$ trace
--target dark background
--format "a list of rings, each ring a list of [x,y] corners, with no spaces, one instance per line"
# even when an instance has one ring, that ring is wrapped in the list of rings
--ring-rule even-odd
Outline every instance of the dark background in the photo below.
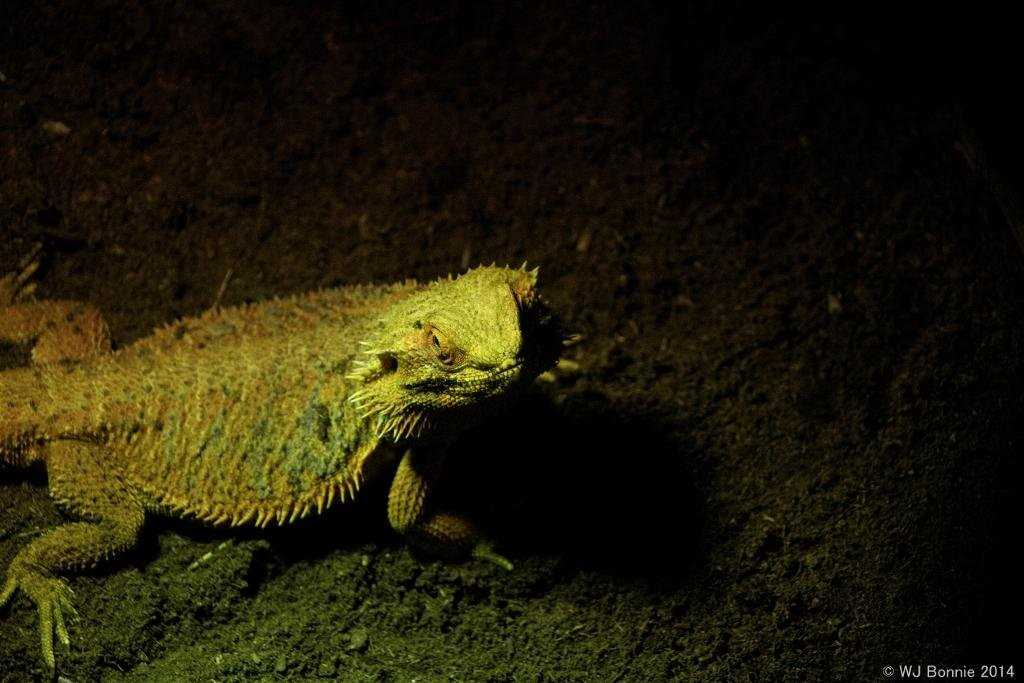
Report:
[[[92,301],[106,313],[119,346],[180,315],[319,287],[442,275],[482,262],[539,264],[545,295],[584,340],[566,355],[580,366],[462,441],[443,495],[482,520],[517,566],[511,575],[478,563],[450,564],[412,554],[385,526],[383,481],[353,504],[287,531],[226,533],[168,519],[152,522],[139,549],[102,570],[72,578],[82,616],[60,670],[71,679],[620,680],[874,680],[885,664],[1014,664],[1020,593],[1016,559],[1022,402],[1022,183],[1018,53],[1011,18],[980,2],[949,9],[893,3],[800,7],[755,3],[248,3],[244,2],[8,3],[0,5],[0,264],[8,270],[37,242],[44,246],[39,295]],[[0,564],[60,516],[46,498],[43,472],[4,472],[0,490]],[[40,676],[35,612],[23,597],[0,618],[0,681]]]

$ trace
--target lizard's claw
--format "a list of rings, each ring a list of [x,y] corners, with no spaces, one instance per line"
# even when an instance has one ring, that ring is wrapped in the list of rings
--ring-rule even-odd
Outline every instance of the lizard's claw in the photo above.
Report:
[[[28,570],[17,571],[12,566],[0,596],[0,606],[4,605],[18,588],[25,592],[36,604],[39,616],[40,640],[43,660],[50,671],[54,670],[56,665],[54,647],[54,638],[65,648],[71,646],[67,626],[67,622],[76,623],[79,617],[72,600],[74,592],[60,579],[44,576]]]
[[[40,263],[39,257],[42,250],[42,244],[36,243],[25,257],[19,262],[16,270],[0,278],[0,306],[7,306],[30,299],[36,288],[36,284],[29,281],[39,267]]]
[[[472,552],[472,556],[492,563],[507,571],[512,571],[514,566],[509,560],[495,551],[489,542],[481,541],[477,543]]]

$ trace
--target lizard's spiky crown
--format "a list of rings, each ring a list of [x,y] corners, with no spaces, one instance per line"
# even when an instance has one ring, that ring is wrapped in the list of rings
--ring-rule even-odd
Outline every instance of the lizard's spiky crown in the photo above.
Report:
[[[530,380],[556,363],[563,339],[555,317],[536,292],[538,269],[529,270],[524,266],[517,269],[492,266],[475,268],[456,278],[448,277],[429,284],[393,306],[380,318],[374,335],[362,343],[363,349],[351,367],[348,377],[359,385],[349,398],[372,423],[379,435],[399,439],[418,435],[445,412],[478,413],[517,386]]]

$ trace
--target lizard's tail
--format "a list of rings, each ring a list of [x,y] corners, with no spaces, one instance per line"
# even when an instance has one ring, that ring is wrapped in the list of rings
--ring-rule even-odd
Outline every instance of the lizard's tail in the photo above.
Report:
[[[32,369],[16,369],[4,371],[0,376],[0,464],[7,464],[17,466],[26,466],[44,457],[42,445],[46,439],[45,418],[43,412],[43,408],[47,402],[43,397],[43,390],[36,371]]]

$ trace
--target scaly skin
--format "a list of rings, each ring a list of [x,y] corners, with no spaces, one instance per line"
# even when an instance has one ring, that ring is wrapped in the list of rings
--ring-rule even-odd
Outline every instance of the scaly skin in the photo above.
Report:
[[[414,542],[443,555],[472,554],[512,567],[479,539],[470,521],[430,505],[429,492],[443,464],[444,448],[454,435],[556,362],[562,340],[556,321],[535,293],[536,271],[488,267],[426,285],[411,281],[391,285],[347,287],[232,308],[217,309],[176,322],[123,349],[111,353],[108,329],[95,308],[74,302],[32,301],[29,279],[37,263],[31,256],[19,272],[0,279],[0,342],[33,343],[33,366],[0,373],[0,462],[16,465],[45,462],[51,494],[62,507],[84,520],[55,528],[26,546],[11,563],[0,596],[1,606],[20,588],[38,605],[43,660],[51,669],[55,666],[54,639],[68,645],[66,617],[74,617],[70,588],[54,574],[93,565],[131,547],[151,511],[191,516],[216,524],[265,526],[290,522],[355,496],[364,477],[402,455],[389,493],[388,516],[393,527]]]

